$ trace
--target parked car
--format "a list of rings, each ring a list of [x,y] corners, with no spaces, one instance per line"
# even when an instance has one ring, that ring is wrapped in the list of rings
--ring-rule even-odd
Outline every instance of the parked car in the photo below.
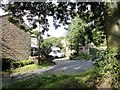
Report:
[[[49,55],[50,55],[56,58],[59,57],[57,58],[65,57],[65,54],[60,50],[61,49],[57,47],[53,47],[52,50]]]

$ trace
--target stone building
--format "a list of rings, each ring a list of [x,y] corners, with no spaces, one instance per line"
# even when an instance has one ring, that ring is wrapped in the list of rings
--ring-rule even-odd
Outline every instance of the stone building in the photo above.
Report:
[[[0,16],[1,26],[0,32],[2,33],[2,37],[1,35],[2,39],[1,43],[2,45],[2,58],[8,58],[16,60],[22,60],[29,59],[29,58],[31,51],[31,37],[29,32],[25,32],[25,31],[20,29],[16,26],[8,21],[8,19],[9,15],[3,15],[5,16]]]

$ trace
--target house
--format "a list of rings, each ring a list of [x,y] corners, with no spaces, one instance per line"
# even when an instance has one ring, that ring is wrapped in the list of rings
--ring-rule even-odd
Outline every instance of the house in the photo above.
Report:
[[[89,49],[93,47],[95,45],[92,43],[88,43],[90,44],[87,44],[84,46],[80,44],[79,45],[78,50],[79,48],[79,52],[77,53],[85,53],[89,54]],[[75,53],[77,51],[73,50],[70,50],[68,47],[68,43],[66,39],[62,39],[64,40],[61,40],[61,42],[63,46],[65,49],[65,54],[68,58],[71,54],[71,53]]]
[[[0,53],[2,54],[2,58],[7,58],[15,60],[22,60],[29,59],[29,58],[31,51],[30,47],[31,45],[31,36],[29,32],[24,32],[26,31],[22,30],[13,24],[8,21],[9,14],[8,16],[8,14],[6,15],[0,16],[0,22],[1,20],[0,26],[1,24],[1,30],[0,28],[1,35],[0,35],[2,40],[1,41],[2,49]]]
[[[37,56],[38,48],[37,42],[37,38],[33,33],[31,36],[31,56]]]

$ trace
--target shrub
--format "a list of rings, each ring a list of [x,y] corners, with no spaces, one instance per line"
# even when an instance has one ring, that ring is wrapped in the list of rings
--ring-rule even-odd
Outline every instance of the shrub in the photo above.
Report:
[[[2,58],[2,70],[6,70],[11,69],[12,62],[14,62],[14,60],[7,58]]]
[[[22,60],[20,61],[16,61],[12,63],[13,68],[16,68],[21,67],[27,65],[29,65],[35,63],[31,60]]]
[[[116,57],[115,58],[115,54],[110,50],[106,50],[108,51],[102,51],[101,53],[101,51],[98,53],[99,57],[97,61],[96,59],[96,63],[95,61],[94,66],[97,68],[99,68],[99,74],[102,76],[101,81],[102,83],[103,80],[107,80],[111,86],[111,87],[115,88],[113,87],[117,87],[115,86],[119,83],[118,82],[120,79],[119,80],[120,74],[120,65],[119,67],[120,64]]]
[[[80,53],[79,55],[80,59],[90,60],[92,57],[92,55],[85,53]]]

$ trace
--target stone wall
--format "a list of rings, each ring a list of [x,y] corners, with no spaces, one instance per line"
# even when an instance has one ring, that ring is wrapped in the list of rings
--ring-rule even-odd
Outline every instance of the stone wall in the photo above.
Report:
[[[16,26],[8,21],[8,19],[9,15],[4,15],[6,16],[1,16],[0,19],[2,21],[1,26],[3,27],[1,27],[2,29],[0,30],[2,33],[2,58],[8,58],[16,60],[20,60],[29,59],[29,58],[31,51],[30,47],[31,45],[31,37],[29,32],[25,32],[25,31],[20,29]]]

